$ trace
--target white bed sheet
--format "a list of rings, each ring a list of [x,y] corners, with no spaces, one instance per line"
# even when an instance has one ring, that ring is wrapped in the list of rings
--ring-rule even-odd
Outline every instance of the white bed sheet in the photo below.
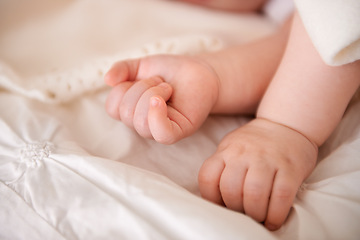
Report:
[[[354,101],[337,130],[321,149],[318,166],[300,190],[288,220],[280,230],[272,233],[246,216],[215,205],[200,198],[197,183],[197,173],[203,161],[214,152],[218,143],[226,133],[247,122],[248,118],[211,116],[197,133],[171,146],[166,146],[141,138],[122,124],[111,119],[105,114],[104,103],[108,89],[104,87],[99,71],[103,73],[115,59],[161,52],[184,53],[215,50],[238,41],[244,42],[266,34],[275,27],[266,19],[252,16],[242,16],[205,10],[174,2],[156,0],[118,1],[66,1],[53,7],[43,1],[35,0],[44,4],[42,9],[37,5],[21,18],[17,15],[11,16],[9,10],[22,10],[20,5],[0,2],[0,83],[2,87],[0,94],[0,239],[356,239],[360,236],[360,100]],[[105,30],[100,27],[94,29],[107,40],[106,49],[92,48],[104,43],[95,41],[81,48],[82,42],[78,41],[94,31],[85,27],[95,14],[104,23],[110,24]],[[77,19],[83,32],[79,33],[69,23]],[[45,40],[56,39],[61,35],[67,41],[47,44]],[[113,29],[118,25],[124,28],[115,34],[106,29]],[[143,30],[150,26],[158,26],[150,31]],[[58,31],[47,33],[54,25]],[[67,62],[65,57],[77,58]],[[129,13],[128,9],[142,9]],[[53,13],[41,15],[44,10]],[[169,18],[167,23],[162,22],[164,17]],[[189,22],[193,23],[188,33]],[[125,36],[127,40],[118,44]],[[139,21],[139,11],[143,21]]]

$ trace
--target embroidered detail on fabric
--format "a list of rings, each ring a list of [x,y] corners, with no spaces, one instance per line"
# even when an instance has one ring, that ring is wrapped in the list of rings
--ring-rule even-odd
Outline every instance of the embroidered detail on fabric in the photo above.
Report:
[[[51,153],[54,149],[54,144],[50,142],[46,141],[42,142],[27,143],[20,151],[20,153],[21,161],[25,163],[28,167],[32,167],[33,168],[41,166],[43,159],[49,157]]]

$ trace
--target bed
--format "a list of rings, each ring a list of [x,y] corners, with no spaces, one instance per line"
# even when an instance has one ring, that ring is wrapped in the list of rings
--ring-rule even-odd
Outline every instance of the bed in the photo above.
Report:
[[[215,51],[230,45],[251,41],[271,33],[277,27],[276,23],[264,16],[213,11],[173,1],[157,0],[82,0],[0,1],[0,239],[289,239],[360,239],[360,98],[353,98],[343,119],[328,141],[321,147],[317,167],[300,189],[287,221],[279,231],[270,232],[247,216],[208,202],[200,197],[197,181],[197,173],[203,161],[215,151],[218,143],[226,133],[246,123],[251,118],[239,116],[210,116],[197,133],[175,144],[167,146],[142,138],[119,122],[112,120],[105,112],[104,104],[109,88],[105,86],[102,77],[111,64],[118,60],[160,53],[177,54],[194,54],[206,51]]]

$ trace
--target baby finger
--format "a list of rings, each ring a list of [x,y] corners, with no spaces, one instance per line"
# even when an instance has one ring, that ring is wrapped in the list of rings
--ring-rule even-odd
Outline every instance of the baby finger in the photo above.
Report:
[[[121,101],[119,108],[119,112],[121,120],[128,126],[132,128],[134,127],[133,124],[133,120],[136,106],[139,100],[144,93],[145,92],[149,89],[159,84],[164,81],[159,77],[156,76],[148,79],[140,80],[135,82],[129,90],[125,93],[123,98]]]
[[[278,171],[275,177],[269,205],[268,213],[267,218],[265,222],[265,226],[270,230],[277,230],[285,221],[289,213],[296,195],[298,189],[301,184],[302,180],[298,180],[293,177],[297,174],[292,174],[288,172]]]
[[[163,82],[158,85],[148,89],[140,98],[137,104],[135,109],[133,122],[135,130],[143,137],[147,138],[151,138],[153,137],[151,132],[150,131],[148,121],[149,103],[151,98],[155,96],[165,102],[170,98],[172,93],[172,89],[170,85],[167,83]],[[168,113],[163,113],[166,114]]]

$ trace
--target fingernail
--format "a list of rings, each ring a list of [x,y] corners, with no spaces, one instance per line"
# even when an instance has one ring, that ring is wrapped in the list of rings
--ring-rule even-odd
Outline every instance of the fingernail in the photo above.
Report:
[[[168,84],[163,82],[164,83],[161,83],[157,86],[164,88],[162,89],[167,89],[169,87]]]
[[[156,97],[152,97],[150,101],[150,103],[152,107],[156,107],[160,105],[160,99]]]

